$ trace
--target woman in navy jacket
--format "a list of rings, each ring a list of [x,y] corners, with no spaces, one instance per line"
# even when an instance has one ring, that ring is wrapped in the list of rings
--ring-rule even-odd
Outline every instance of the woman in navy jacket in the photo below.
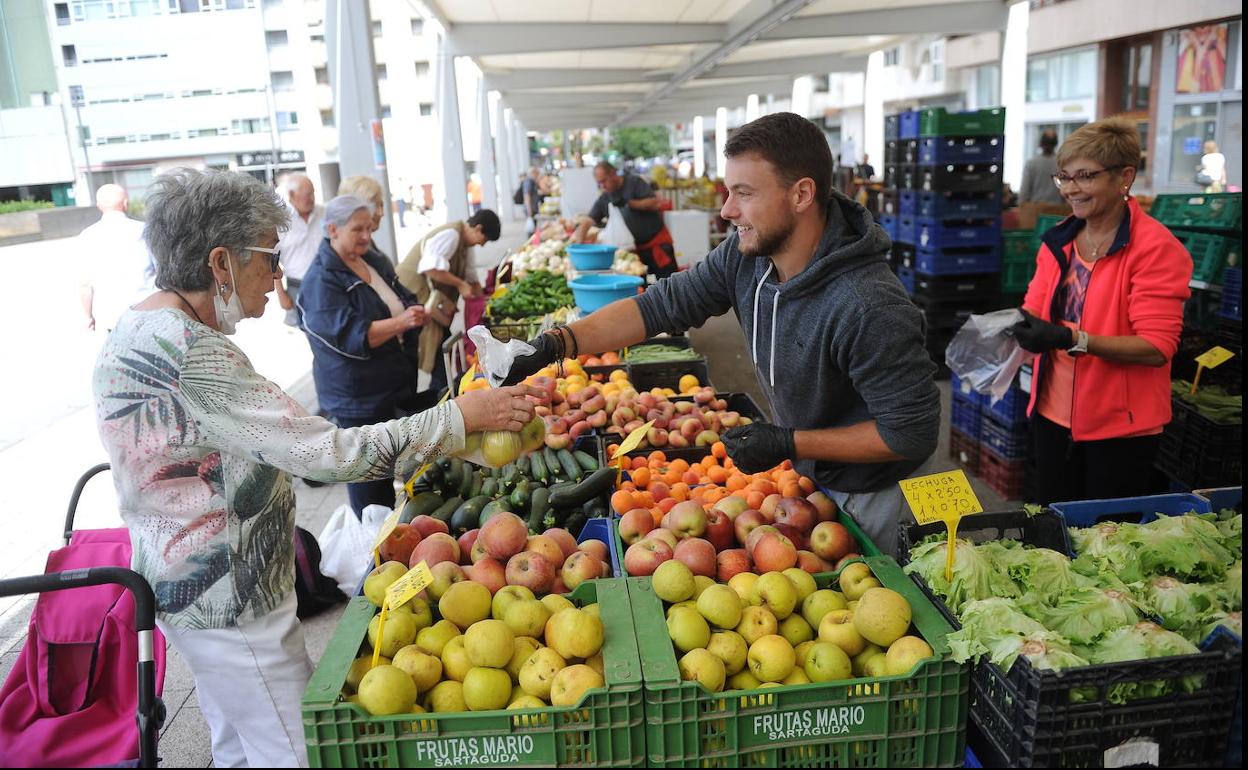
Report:
[[[399,283],[390,261],[371,247],[372,215],[371,205],[353,196],[338,196],[326,204],[325,221],[326,237],[322,242],[315,260],[305,275],[298,302],[314,355],[313,375],[321,409],[341,428],[354,427],[391,420],[411,411],[416,392],[418,371],[418,327],[424,323],[424,312],[414,296]],[[347,484],[349,499],[357,518],[367,504],[394,506],[396,496],[391,479]]]

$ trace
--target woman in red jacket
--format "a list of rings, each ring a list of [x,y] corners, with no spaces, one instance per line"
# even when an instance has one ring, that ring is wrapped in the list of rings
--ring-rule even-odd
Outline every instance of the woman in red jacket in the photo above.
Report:
[[[1025,319],[1013,328],[1020,346],[1036,354],[1030,410],[1035,429],[1040,502],[1146,495],[1160,434],[1171,418],[1170,361],[1177,349],[1193,265],[1190,255],[1166,227],[1144,213],[1129,192],[1141,162],[1141,140],[1133,124],[1113,117],[1084,126],[1071,135],[1057,153],[1059,172],[1052,177],[1074,213],[1045,233],[1023,307]]]

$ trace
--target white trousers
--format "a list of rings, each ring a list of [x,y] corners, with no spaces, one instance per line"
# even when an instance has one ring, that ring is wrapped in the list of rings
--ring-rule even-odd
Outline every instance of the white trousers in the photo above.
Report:
[[[303,631],[296,615],[297,602],[294,590],[273,612],[247,624],[226,629],[186,630],[159,623],[162,631],[192,672],[200,708],[210,728],[214,765],[221,768],[252,767],[308,767],[300,706],[301,698],[312,673],[312,665],[305,646]]]

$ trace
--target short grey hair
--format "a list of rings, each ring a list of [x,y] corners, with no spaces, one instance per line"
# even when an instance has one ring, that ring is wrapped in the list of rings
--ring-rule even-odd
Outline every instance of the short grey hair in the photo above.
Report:
[[[373,213],[373,205],[360,198],[349,195],[339,195],[326,203],[325,207],[323,229],[324,234],[328,237],[330,225],[340,228],[345,226],[353,215],[358,211],[363,210],[371,217]]]
[[[273,189],[247,173],[179,168],[157,177],[147,194],[144,237],[157,265],[156,286],[161,289],[200,291],[212,288],[213,276],[207,260],[213,248],[224,247],[237,254],[243,265],[250,261],[253,253],[242,251],[245,247],[258,245],[259,240],[275,230],[279,233],[287,228],[289,221],[288,209]]]

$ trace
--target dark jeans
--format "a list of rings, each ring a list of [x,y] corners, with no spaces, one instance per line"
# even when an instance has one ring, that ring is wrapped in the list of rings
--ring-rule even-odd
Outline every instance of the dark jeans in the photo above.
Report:
[[[1033,417],[1037,474],[1037,493],[1042,504],[1064,501],[1142,496],[1150,494],[1154,460],[1160,443],[1160,435],[1092,441],[1072,441],[1070,431],[1037,414]]]
[[[392,509],[396,501],[393,479],[388,477],[383,479],[348,483],[347,488],[349,502],[357,518],[361,518],[363,509],[369,504],[378,504]],[[396,418],[394,414],[369,417],[341,417],[333,416],[329,418],[341,428],[359,427],[387,421]]]

